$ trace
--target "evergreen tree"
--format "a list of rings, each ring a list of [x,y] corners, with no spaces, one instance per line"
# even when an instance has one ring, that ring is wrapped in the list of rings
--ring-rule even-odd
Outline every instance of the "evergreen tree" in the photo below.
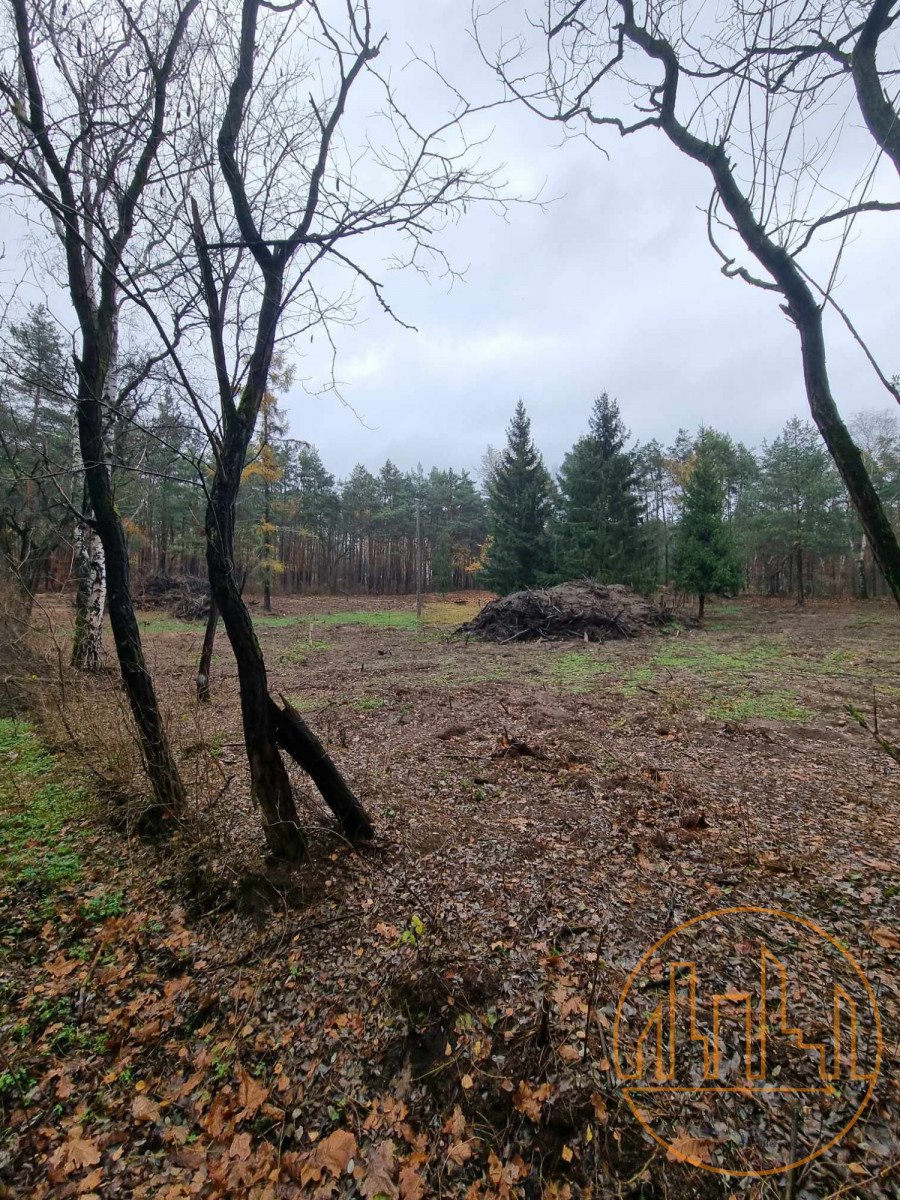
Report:
[[[645,550],[635,454],[624,448],[628,434],[623,424],[617,402],[604,393],[594,403],[588,434],[578,440],[565,458],[559,476],[560,502],[560,570],[567,577],[590,577],[601,581],[637,583],[646,569]]]
[[[725,519],[726,493],[721,462],[721,441],[713,434],[700,434],[685,479],[682,512],[676,541],[674,572],[676,582],[683,589],[699,596],[698,617],[703,620],[706,595],[735,591],[742,583],[741,566],[733,535]]]
[[[549,565],[549,547],[547,524],[551,509],[552,484],[542,458],[532,442],[530,422],[523,403],[519,400],[507,431],[507,444],[489,480],[488,497],[491,541],[482,578],[487,585],[502,594],[536,585],[546,578]]]
[[[798,605],[802,605],[810,583],[806,573],[812,557],[842,552],[849,540],[848,516],[844,488],[829,454],[812,424],[795,417],[786,423],[780,435],[772,443],[763,445],[757,512],[757,536],[761,547],[767,550],[776,572],[786,565],[796,593]]]
[[[45,306],[31,306],[21,322],[11,322],[0,346],[0,575],[9,574],[20,594],[27,615],[34,589],[50,555],[64,537],[70,522],[59,493],[73,490],[72,430],[73,392],[62,336]]]

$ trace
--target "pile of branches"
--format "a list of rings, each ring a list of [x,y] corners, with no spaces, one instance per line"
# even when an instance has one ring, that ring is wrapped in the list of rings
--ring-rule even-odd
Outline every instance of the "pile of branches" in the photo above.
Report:
[[[209,615],[210,597],[208,581],[202,577],[182,575],[176,576],[164,571],[158,571],[145,580],[139,600],[140,607],[148,609],[160,609],[179,619],[190,621],[205,619]]]
[[[659,628],[673,621],[673,614],[623,585],[603,585],[587,580],[565,582],[552,588],[521,591],[491,601],[470,621],[460,626],[458,632],[499,643],[530,640],[558,640],[575,639],[598,642],[611,639],[633,638],[649,630]]]

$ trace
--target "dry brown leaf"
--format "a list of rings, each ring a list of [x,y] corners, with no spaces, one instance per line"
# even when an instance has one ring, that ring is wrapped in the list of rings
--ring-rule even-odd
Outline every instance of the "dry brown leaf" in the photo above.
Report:
[[[160,1116],[160,1110],[158,1105],[148,1097],[144,1095],[138,1095],[132,1103],[131,1108],[132,1115],[135,1120],[142,1123],[153,1123],[159,1120]]]
[[[356,1153],[357,1145],[356,1138],[349,1130],[339,1130],[334,1131],[317,1146],[314,1157],[317,1164],[324,1166],[336,1178],[346,1172],[349,1163]]]
[[[697,1165],[710,1164],[712,1156],[712,1152],[716,1146],[716,1142],[710,1139],[699,1138],[685,1134],[681,1134],[669,1143],[666,1157],[670,1161],[683,1161]]]
[[[228,1154],[229,1158],[245,1161],[249,1158],[251,1151],[251,1135],[245,1132],[235,1135],[229,1147]]]
[[[387,1197],[391,1200],[397,1200],[399,1194],[394,1178],[397,1168],[395,1160],[395,1147],[392,1139],[386,1139],[368,1153],[365,1165],[365,1175],[359,1185],[360,1194],[368,1200],[376,1200],[376,1197]]]
[[[399,1188],[400,1200],[421,1200],[425,1195],[425,1184],[421,1176],[415,1167],[408,1165],[401,1169],[399,1177]]]
[[[525,1081],[520,1081],[513,1095],[513,1104],[516,1109],[535,1123],[540,1123],[542,1106],[552,1093],[554,1085],[547,1083],[542,1084],[535,1088]]]
[[[269,1090],[240,1066],[238,1070],[239,1088],[239,1099],[242,1109],[239,1120],[251,1119],[258,1111],[268,1098]]]
[[[472,1149],[468,1141],[461,1140],[453,1143],[450,1147],[447,1153],[448,1160],[456,1165],[461,1166],[472,1157]]]
[[[876,927],[872,932],[872,938],[882,947],[888,949],[900,949],[900,935],[895,931],[887,927]]]
[[[81,960],[77,959],[68,960],[63,957],[57,957],[54,961],[46,964],[46,970],[56,978],[60,978],[68,975],[75,971],[80,966],[84,965]]]
[[[466,1125],[465,1118],[459,1105],[456,1105],[451,1116],[448,1118],[443,1127],[443,1132],[451,1135],[458,1140],[465,1131]]]
[[[53,1155],[51,1161],[52,1165],[68,1171],[73,1171],[95,1166],[99,1163],[101,1156],[100,1150],[95,1143],[82,1137],[81,1127],[76,1126],[71,1130],[68,1140],[59,1147]]]

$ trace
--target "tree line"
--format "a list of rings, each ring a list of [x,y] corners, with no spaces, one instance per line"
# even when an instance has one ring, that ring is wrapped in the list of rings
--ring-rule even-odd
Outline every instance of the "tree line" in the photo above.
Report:
[[[375,473],[358,463],[343,481],[327,470],[315,446],[293,437],[278,395],[293,381],[283,359],[276,364],[243,472],[234,531],[238,571],[270,610],[273,596],[301,591],[395,593],[486,587],[502,592],[584,576],[650,590],[671,585],[693,593],[750,590],[769,595],[876,595],[885,586],[838,473],[811,423],[792,417],[776,438],[754,450],[711,428],[692,436],[683,430],[667,448],[657,440],[631,444],[618,403],[604,393],[593,404],[586,433],[575,441],[554,479],[534,444],[525,405],[517,404],[502,453],[487,448],[479,482],[463,469],[402,470],[389,460]],[[61,588],[78,579],[78,524],[72,515],[83,492],[83,473],[72,454],[73,384],[62,334],[45,307],[37,304],[10,321],[0,352],[0,479],[3,487],[0,544],[8,578],[17,581],[27,605],[37,588]],[[141,384],[116,409],[105,434],[115,499],[126,526],[130,559],[138,578],[204,574],[204,498],[193,463],[209,474],[202,431],[173,391]],[[893,522],[900,516],[900,426],[891,412],[858,416],[853,428]]]
[[[845,486],[813,424],[797,417],[788,420],[779,435],[756,450],[708,427],[693,436],[682,430],[668,448],[656,440],[632,446],[617,402],[603,392],[593,404],[586,433],[575,442],[554,479],[532,437],[530,420],[522,400],[515,408],[503,450],[486,456],[490,530],[479,577],[496,591],[505,592],[582,577],[629,584],[644,591],[670,585],[699,596],[736,592],[744,587],[769,595],[793,595],[801,605],[809,595],[884,595],[887,590]],[[900,423],[892,411],[861,414],[852,425],[894,528],[900,527]]]

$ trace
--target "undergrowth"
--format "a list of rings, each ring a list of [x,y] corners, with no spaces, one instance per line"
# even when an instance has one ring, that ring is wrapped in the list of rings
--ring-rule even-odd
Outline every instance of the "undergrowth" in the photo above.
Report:
[[[27,724],[9,719],[0,720],[0,847],[0,877],[7,883],[33,884],[44,890],[79,879],[82,871],[82,858],[69,825],[83,810],[87,799],[84,787],[68,775],[62,765]]]

